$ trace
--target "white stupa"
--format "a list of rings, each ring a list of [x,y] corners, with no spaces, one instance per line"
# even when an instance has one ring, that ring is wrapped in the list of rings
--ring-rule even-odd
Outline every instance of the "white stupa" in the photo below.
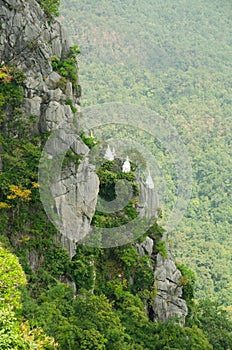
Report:
[[[146,184],[149,189],[154,189],[154,183],[150,174],[150,171],[146,180]]]
[[[129,173],[131,170],[130,162],[128,156],[127,156],[126,160],[123,165],[122,168],[122,172],[127,173]]]
[[[109,144],[105,153],[104,157],[106,160],[113,161],[114,159],[114,155],[110,148]]]

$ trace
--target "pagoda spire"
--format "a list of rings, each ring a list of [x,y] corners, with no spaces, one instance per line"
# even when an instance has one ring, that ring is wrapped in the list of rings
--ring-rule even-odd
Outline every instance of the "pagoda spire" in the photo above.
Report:
[[[110,148],[109,144],[105,153],[104,157],[106,160],[113,161],[114,159],[114,155]]]
[[[146,180],[146,184],[149,189],[154,189],[154,183],[151,176],[150,171],[149,172],[148,176]]]

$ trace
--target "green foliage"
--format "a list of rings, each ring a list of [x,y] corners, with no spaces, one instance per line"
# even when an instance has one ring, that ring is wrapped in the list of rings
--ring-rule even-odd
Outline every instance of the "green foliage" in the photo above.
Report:
[[[115,188],[116,184],[119,184],[121,180],[126,180],[126,184],[124,181],[122,188],[117,190],[117,199],[123,202],[127,203],[124,208],[112,213],[104,213],[104,209],[103,211],[98,210],[95,214],[92,221],[93,224],[98,227],[119,227],[124,224],[134,219],[138,216],[136,208],[137,204],[137,197],[139,193],[138,186],[135,181],[135,175],[133,171],[126,173],[122,173],[122,163],[119,158],[112,161],[107,161],[102,165],[98,168],[97,174],[100,180],[99,195],[102,199],[109,202],[116,199],[116,193]],[[132,189],[133,198],[128,201],[127,199],[130,188]]]
[[[25,79],[24,73],[20,70],[13,66],[3,65],[5,66],[0,67],[0,125],[2,129],[9,134],[13,131],[8,127],[7,122],[5,118],[6,109],[8,114],[11,113],[11,119],[13,119],[13,125],[17,127],[18,123],[21,118],[21,113],[20,108],[24,95],[22,85]]]
[[[152,267],[153,265],[151,258],[146,255],[140,256],[135,248],[130,244],[125,246],[116,248],[109,251],[109,256],[105,255],[101,261],[101,266],[105,265],[105,270],[100,270],[99,274],[103,275],[105,280],[109,280],[106,286],[100,286],[109,299],[123,299],[124,292],[129,292],[136,295],[140,291],[144,291],[143,300],[145,293],[149,294],[149,301],[154,290],[153,286],[154,282],[154,272]]]
[[[120,348],[123,349],[125,337],[124,329],[117,314],[112,310],[112,306],[109,302],[104,295],[97,296],[91,295],[87,297],[83,296],[74,301],[74,307],[75,313],[78,317],[75,322],[76,325],[87,330],[91,329],[95,329],[106,337],[107,341],[107,349],[112,349],[112,350]]]
[[[78,84],[77,65],[77,60],[76,56],[81,53],[80,52],[79,48],[76,46],[72,46],[69,51],[60,59],[57,57],[52,57],[52,64],[53,70],[57,72],[68,81],[71,81],[76,90],[78,88]]]
[[[106,348],[105,344],[107,343],[107,339],[98,331],[96,329],[92,328],[92,329],[85,330],[83,331],[80,343],[80,350],[106,350]]]
[[[184,0],[110,1],[103,0],[93,1],[83,0],[79,3],[73,0],[63,0],[61,9],[62,19],[74,40],[78,39],[83,53],[81,63],[81,79],[84,91],[82,102],[83,107],[106,103],[118,101],[147,107],[165,117],[176,129],[187,148],[193,168],[193,194],[185,217],[170,237],[175,255],[197,273],[196,292],[197,298],[216,295],[220,302],[226,305],[232,305],[232,290],[231,285],[232,265],[230,264],[231,250],[232,213],[231,160],[231,55],[231,9],[229,1],[210,0],[189,2],[186,8]],[[166,188],[165,203],[163,209],[163,222],[165,222],[174,204],[178,186],[171,157],[159,142],[147,134],[143,134],[138,124],[139,133],[135,136],[127,130],[120,135],[121,139],[140,141],[155,157],[162,173]]]
[[[72,260],[71,265],[72,273],[72,277],[74,281],[76,284],[78,290],[82,289],[89,290],[93,287],[94,281],[94,277],[95,269],[94,265],[96,256],[96,252],[94,250],[85,248],[85,246],[77,246],[77,250],[75,255]]]
[[[154,221],[153,225],[150,226],[146,233],[146,235],[153,239],[154,241],[158,241],[162,238],[165,231],[164,228],[157,224],[159,223],[155,222]]]
[[[232,322],[230,318],[229,320],[228,314],[217,302],[207,299],[200,301],[198,308],[198,318],[200,322],[200,326],[203,331],[209,340],[209,342],[213,345],[213,349],[218,350],[227,350],[231,349],[232,345]]]
[[[66,105],[69,105],[73,113],[76,113],[77,112],[77,108],[76,107],[75,108],[71,99],[67,99],[66,101]]]
[[[166,323],[158,323],[156,330],[156,333],[158,336],[155,349],[166,349],[164,350],[174,349],[178,350],[181,349],[185,350],[189,349],[200,350],[212,350],[213,348],[209,343],[207,339],[203,333],[202,330],[194,326],[191,328],[186,327],[185,329],[181,327],[173,321],[170,321]]]
[[[37,182],[37,174],[38,164],[40,156],[40,150],[38,146],[38,140],[39,139],[35,138],[30,141],[19,138],[15,138],[11,137],[7,138],[0,137],[0,141],[2,146],[2,153],[1,155],[3,163],[3,172],[0,173],[0,185],[2,192],[5,196],[9,193],[9,189],[11,185],[20,185],[26,188],[31,186],[32,182]]]
[[[48,15],[49,17],[54,16],[58,16],[59,14],[59,12],[60,0],[37,0],[37,1],[41,6],[44,10],[47,16]]]
[[[117,255],[121,261],[125,264],[125,267],[130,269],[135,267],[138,259],[138,254],[135,248],[131,247],[123,247],[117,249]]]
[[[168,253],[166,247],[165,241],[161,241],[157,243],[155,247],[156,251],[160,253],[164,258],[167,258],[168,257]]]
[[[22,116],[21,110],[20,108],[24,95],[22,86],[25,79],[25,76],[22,71],[12,66],[3,66],[0,70],[0,78],[1,82],[0,87],[0,122],[2,132],[0,136],[1,152],[1,156],[4,170],[0,174],[0,199],[3,199],[3,194],[6,196],[8,194],[10,185],[19,185],[27,188],[32,181],[36,182],[38,165],[40,155],[40,151],[38,145],[39,140],[37,136],[33,135],[33,128],[35,124],[35,116],[31,115],[26,118]]]
[[[196,281],[196,278],[195,273],[184,265],[182,264],[178,264],[177,267],[180,271],[182,275],[179,280],[180,284],[184,287],[183,290],[183,296],[186,300],[190,300],[194,298],[194,285]]]
[[[22,336],[20,329],[19,323],[16,318],[14,312],[8,308],[1,308],[0,311],[0,348],[3,350],[9,350],[13,349],[22,350],[28,350],[30,349],[29,345],[26,341]]]
[[[75,153],[71,150],[69,149],[66,153],[62,163],[62,167],[63,169],[68,167],[69,169],[73,164],[75,168],[75,171],[77,171],[77,169],[83,157],[80,155]]]
[[[154,278],[154,271],[152,267],[152,263],[150,258],[148,256],[144,255],[139,259],[139,260],[136,266],[136,268],[134,274],[134,283],[132,287],[133,292],[135,293],[140,290],[153,290]]]
[[[196,281],[196,277],[195,273],[184,265],[182,264],[177,264],[177,267],[180,271],[182,275],[179,279],[179,283],[183,288],[183,297],[186,301],[188,308],[187,324],[191,324],[193,319],[195,320],[193,321],[198,323],[198,322],[195,315],[196,311],[195,309],[194,290]]]
[[[29,322],[22,322],[19,311],[22,309],[20,289],[25,286],[26,282],[25,274],[18,260],[18,258],[0,245],[0,301],[1,299],[0,308],[0,348],[4,350],[17,349],[25,350],[26,349],[49,349],[51,350],[57,348],[54,339],[47,336],[41,328],[37,328],[31,329]]]
[[[67,275],[70,271],[70,261],[69,256],[66,250],[65,250],[59,246],[57,246],[53,245],[46,253],[43,263],[42,267],[47,271],[53,276],[57,278],[62,277],[60,276]]]
[[[3,248],[0,243],[0,300],[5,302],[0,305],[9,304],[15,308],[20,308],[21,302],[20,293],[18,287],[22,286],[26,284],[26,280],[24,272],[21,267],[19,263],[18,258],[7,250]]]
[[[129,350],[184,349],[211,350],[208,338],[215,349],[231,349],[231,323],[222,309],[207,302],[199,305],[198,315],[193,317],[195,275],[183,265],[179,265],[182,275],[179,282],[184,288],[183,295],[187,302],[192,320],[187,322],[191,327],[180,327],[175,320],[167,323],[151,322],[146,314],[144,306],[150,311],[157,292],[154,286],[154,257],[140,256],[132,244],[120,248],[101,250],[78,245],[76,254],[70,262],[67,252],[53,243],[53,237],[57,232],[47,219],[39,199],[37,184],[37,169],[41,151],[40,146],[41,138],[31,134],[36,118],[24,118],[20,110],[23,94],[23,76],[13,68],[2,67],[0,71],[1,143],[4,170],[0,175],[0,238],[15,250],[28,276],[28,285],[23,290],[23,316],[30,321],[31,326],[5,306],[7,302],[20,309],[20,295],[16,286],[24,284],[25,279],[16,257],[0,249],[1,270],[0,283],[0,297],[5,300],[0,310],[0,349],[52,349],[57,346],[46,334],[55,338],[61,350],[112,350],[116,349]],[[225,211],[229,205],[230,183],[228,175],[230,161],[227,150],[231,136],[225,129],[224,120],[219,118],[216,130],[210,125],[204,130],[205,115],[216,112],[226,118],[229,126],[227,75],[214,70],[216,80],[212,83],[203,67],[208,67],[200,54],[193,59],[189,38],[170,35],[177,26],[191,24],[188,31],[198,33],[189,17],[191,10],[187,13],[180,0],[176,0],[174,8],[171,0],[164,3],[147,0],[141,13],[141,1],[130,6],[125,2],[91,1],[91,7],[83,0],[79,5],[77,29],[84,32],[78,37],[86,43],[86,34],[90,28],[94,34],[102,27],[95,24],[109,25],[96,39],[97,49],[91,51],[92,57],[82,69],[88,82],[85,86],[86,100],[90,104],[115,100],[138,102],[158,111],[168,118],[168,114],[188,145],[193,158],[195,182],[193,199],[182,229],[187,238],[177,239],[183,251],[189,252],[186,243],[190,237],[190,259],[196,255],[200,267],[208,247],[212,253],[216,248],[218,256],[230,258],[229,250],[222,246],[231,231],[231,218]],[[126,180],[132,189],[133,198],[123,209],[112,215],[96,212],[93,223],[101,227],[119,226],[135,218],[138,192],[133,165],[130,174],[121,173],[121,162],[117,159],[113,162],[106,162],[97,170],[101,182],[100,197],[107,201],[116,199],[115,186],[122,180]],[[77,47],[73,47],[62,59],[54,57],[52,61],[53,69],[61,75],[60,86],[64,90],[69,79],[78,90],[76,66]],[[173,202],[175,173],[162,148],[157,146],[157,158],[161,163],[167,186],[168,204],[164,211],[164,217]],[[162,238],[164,230],[155,222],[141,239],[147,235],[155,241],[154,255],[159,251],[165,257],[167,253]],[[214,30],[222,20],[214,10],[215,18],[211,17],[214,1],[209,4],[210,15],[206,18],[199,2],[190,4],[200,23],[212,21]],[[63,167],[78,166],[80,159],[69,150],[63,160]],[[50,17],[58,12],[58,1],[45,1],[40,1]],[[83,140],[90,148],[96,144],[96,138],[82,135]],[[212,256],[203,261],[208,282]],[[220,266],[213,277],[215,281],[223,281]],[[146,50],[157,43],[156,60],[152,51],[143,56]],[[211,136],[220,146],[220,152],[216,152],[211,144]],[[37,260],[33,272],[29,266],[28,257]],[[114,26],[111,20],[113,15],[117,20],[115,34],[111,35]],[[122,24],[118,12],[131,19]],[[107,22],[98,12],[104,13],[110,8]],[[154,142],[146,135],[148,147],[154,147]],[[128,53],[128,59],[121,61],[121,52]],[[215,52],[214,47],[207,61],[212,62]],[[150,35],[142,31],[137,28],[150,28]],[[164,44],[163,40],[170,42],[165,47],[165,52],[160,51]],[[224,93],[221,88],[221,79],[225,79]],[[66,100],[67,104],[75,111],[72,101]],[[70,285],[73,280],[77,286],[76,292]],[[202,37],[193,42],[201,46]],[[97,56],[108,49],[106,57]],[[228,302],[229,291],[222,297]],[[92,89],[92,82],[97,82],[97,89]],[[218,245],[211,241],[211,236],[218,240]],[[204,140],[204,146],[197,145],[200,139]],[[171,56],[171,61],[165,62],[166,55]],[[188,127],[182,123],[182,118],[188,121]],[[128,31],[128,23],[136,26]],[[120,59],[118,63],[112,63],[112,58]],[[141,51],[135,50],[138,40]],[[205,107],[198,103],[204,98]],[[98,15],[93,17],[91,11],[97,11]],[[209,183],[221,184],[214,188]],[[225,46],[222,51],[224,56],[227,51]],[[205,234],[206,224],[210,234]],[[205,335],[196,325],[201,325]],[[88,15],[81,16],[85,9]],[[200,85],[202,92],[195,88]],[[129,135],[125,129],[125,138]],[[75,6],[77,2],[70,0]]]
[[[90,149],[94,147],[94,146],[98,144],[99,141],[93,136],[87,137],[89,136],[87,136],[82,132],[80,135],[80,136],[82,140]]]

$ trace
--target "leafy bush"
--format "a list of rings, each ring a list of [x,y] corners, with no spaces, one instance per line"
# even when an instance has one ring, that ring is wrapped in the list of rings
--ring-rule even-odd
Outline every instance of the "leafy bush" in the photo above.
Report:
[[[95,137],[91,136],[90,137],[86,136],[83,132],[80,135],[80,136],[82,140],[90,149],[92,148],[99,142]]]
[[[164,258],[167,258],[168,257],[168,253],[166,247],[165,241],[161,241],[157,243],[155,247],[156,251],[160,253]]]
[[[116,159],[113,161],[107,161],[98,169],[97,174],[100,181],[99,196],[106,201],[111,201],[116,199],[116,194],[115,187],[121,180],[128,180],[123,185],[121,190],[119,186],[119,193],[117,193],[117,198],[123,201],[121,202],[127,201],[127,196],[131,187],[132,189],[133,198],[129,200],[125,207],[115,212],[106,214],[102,211],[98,210],[95,214],[92,221],[93,224],[98,227],[119,227],[128,222],[136,218],[138,214],[136,209],[137,203],[137,197],[139,193],[138,186],[135,181],[135,175],[133,171],[126,173],[122,173],[122,165],[120,159]]]
[[[41,6],[44,10],[45,12],[49,17],[54,16],[58,16],[59,14],[59,12],[60,0],[37,0],[37,1]]]
[[[53,276],[57,278],[70,272],[70,261],[69,256],[66,250],[58,246],[53,245],[46,253],[45,257],[44,258],[43,267]]]
[[[20,70],[13,66],[4,65],[0,69],[0,126],[2,130],[6,133],[11,134],[12,130],[8,125],[6,118],[6,110],[8,115],[11,114],[11,123],[16,126],[21,117],[21,112],[20,107],[23,100],[24,94],[22,86],[25,79],[24,73]],[[12,129],[16,132],[16,128]]]
[[[93,287],[94,281],[94,275],[95,269],[94,265],[96,256],[93,250],[89,250],[84,246],[77,246],[76,254],[75,255],[72,260],[71,264],[72,272],[72,277],[75,282],[76,286],[78,290],[83,289],[87,290],[88,291]]]
[[[197,322],[195,311],[194,291],[196,279],[196,276],[194,272],[183,264],[178,264],[177,267],[180,271],[182,275],[179,279],[179,283],[183,288],[183,297],[186,301],[188,308],[187,324],[192,324],[192,320],[194,320],[194,322]]]
[[[80,50],[79,50],[78,46],[72,46],[69,51],[60,59],[56,56],[52,57],[52,64],[53,70],[57,72],[63,77],[68,80],[72,82],[73,86],[77,89],[78,89],[78,85],[77,64],[77,55],[80,54]]]
[[[19,323],[16,318],[14,313],[11,309],[7,308],[2,308],[4,309],[0,309],[0,346],[1,350],[17,349],[26,350],[30,350],[29,345],[26,341],[22,336],[20,329]]]
[[[21,303],[20,297],[20,293],[18,287],[26,284],[26,280],[24,272],[16,256],[12,254],[7,250],[3,248],[0,243],[0,295],[1,305],[5,305],[9,304],[15,308],[19,308]]]

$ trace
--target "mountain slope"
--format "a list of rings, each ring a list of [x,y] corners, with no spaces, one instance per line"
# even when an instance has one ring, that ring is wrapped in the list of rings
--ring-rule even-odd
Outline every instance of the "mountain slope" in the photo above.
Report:
[[[231,271],[230,259],[231,255],[231,181],[231,81],[231,5],[229,1],[185,1],[181,0],[157,1],[84,1],[80,3],[70,0],[63,0],[61,12],[61,19],[68,29],[74,41],[78,42],[82,51],[80,80],[83,88],[82,106],[86,106],[113,101],[131,102],[148,107],[166,117],[177,129],[187,147],[192,160],[193,174],[193,192],[186,216],[170,239],[175,251],[176,256],[197,271],[198,280],[196,290],[198,297],[204,297],[206,293],[215,296],[222,304],[230,305],[232,300]],[[163,210],[165,215],[171,209],[175,194],[175,178],[166,164],[170,162],[167,155],[165,161],[156,154],[162,167],[169,194]]]

